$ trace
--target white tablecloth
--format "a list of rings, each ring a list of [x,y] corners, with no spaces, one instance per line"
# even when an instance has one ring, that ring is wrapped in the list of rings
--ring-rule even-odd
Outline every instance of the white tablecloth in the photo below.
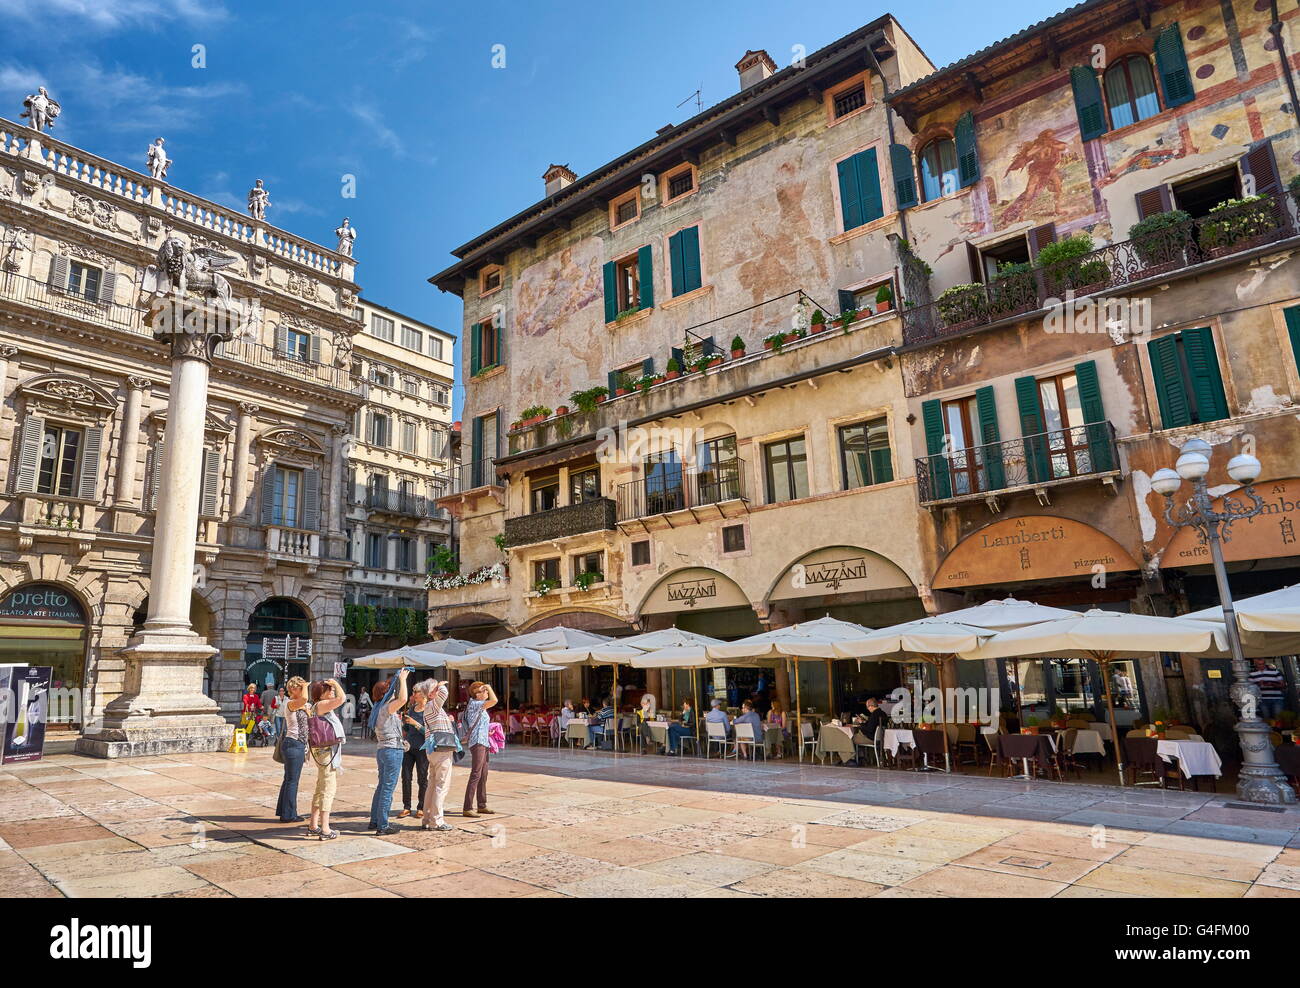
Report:
[[[914,745],[913,731],[905,729],[885,729],[883,740],[883,747],[892,756],[896,756],[900,745]]]
[[[1157,751],[1161,758],[1168,762],[1177,757],[1182,773],[1187,776],[1211,775],[1221,777],[1221,761],[1213,746],[1205,742],[1159,740],[1157,747]]]
[[[1105,755],[1105,750],[1103,742],[1103,735],[1094,730],[1079,729],[1075,737],[1074,753],[1078,754],[1085,753],[1094,753]]]
[[[1102,739],[1106,741],[1113,741],[1113,733],[1109,724],[1102,722],[1093,722],[1090,726],[1090,730],[1097,732]]]

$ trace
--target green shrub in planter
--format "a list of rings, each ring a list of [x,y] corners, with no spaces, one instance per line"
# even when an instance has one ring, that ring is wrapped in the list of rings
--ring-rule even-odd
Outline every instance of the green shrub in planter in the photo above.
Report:
[[[745,343],[741,336],[736,335],[731,342],[730,348],[733,353],[737,351],[745,351]]]
[[[811,324],[818,325],[824,324],[826,320],[825,314],[819,309],[814,312],[810,320]]]
[[[1182,261],[1184,257],[1183,251],[1189,242],[1192,228],[1192,217],[1183,210],[1176,210],[1154,214],[1129,227],[1128,236],[1142,264],[1149,266]]]
[[[1277,226],[1272,197],[1257,195],[1237,200],[1228,200],[1212,208],[1201,227],[1200,236],[1201,247],[1208,250],[1229,248],[1267,233]]]
[[[973,283],[952,286],[941,293],[935,301],[941,316],[950,326],[985,316],[989,310],[983,284]]]
[[[1068,288],[1077,289],[1104,283],[1109,280],[1109,268],[1105,261],[1096,257],[1087,257],[1095,251],[1094,241],[1088,234],[1080,233],[1047,245],[1040,250],[1037,259],[1037,265],[1045,272],[1048,292],[1057,292]]]
[[[988,301],[990,313],[999,314],[1024,308],[1027,303],[1033,303],[1036,308],[1037,296],[1032,265],[1026,262],[1010,262],[1000,265],[995,275],[991,277],[988,286]]]

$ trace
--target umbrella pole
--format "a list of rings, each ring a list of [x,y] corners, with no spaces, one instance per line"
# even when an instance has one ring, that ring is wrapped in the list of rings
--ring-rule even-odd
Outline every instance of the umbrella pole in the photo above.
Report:
[[[1109,664],[1114,653],[1094,653],[1093,657],[1100,667],[1104,686],[1109,720],[1112,733],[1112,742],[1116,760],[1120,786],[1124,787],[1124,766],[1119,734],[1116,722],[1110,683]]]
[[[801,723],[802,711],[798,664],[798,657],[792,657],[788,660],[793,664],[795,684],[796,730],[796,742],[798,750],[798,760],[802,763],[802,753],[803,749]]]
[[[694,710],[694,722],[692,726],[697,742],[696,748],[697,758],[700,745],[700,724],[703,716],[700,708],[699,689],[699,670],[695,669],[691,669],[689,673],[691,677],[694,700],[695,705]]]
[[[618,663],[612,663],[613,684],[612,689],[612,696],[614,713],[613,724],[614,729],[613,744],[613,750],[617,752],[621,723],[621,718],[618,688]]]
[[[1021,730],[1025,727],[1022,710],[1022,687],[1019,676],[1019,658],[1018,656],[1013,659],[1014,667],[1015,689],[1017,716],[1018,725]]]
[[[946,703],[946,691],[943,670],[946,656],[939,656],[934,659],[939,686],[941,710],[941,721],[943,736],[946,772],[952,773],[952,766],[949,739],[947,734]]]

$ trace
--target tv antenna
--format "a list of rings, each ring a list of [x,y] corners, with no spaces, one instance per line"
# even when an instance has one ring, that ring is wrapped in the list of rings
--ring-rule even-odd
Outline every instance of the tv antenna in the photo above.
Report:
[[[702,95],[702,82],[699,88],[676,106],[679,108],[694,99],[697,105],[697,113],[702,112],[703,108]]]

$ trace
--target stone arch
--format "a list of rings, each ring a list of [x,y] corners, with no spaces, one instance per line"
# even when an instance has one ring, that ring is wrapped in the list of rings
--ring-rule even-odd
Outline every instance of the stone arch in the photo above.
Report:
[[[847,573],[854,573],[853,566],[857,558],[861,557],[865,567],[864,576],[855,578],[849,575],[850,580],[860,581],[861,586],[848,588],[843,587],[829,588],[827,592],[904,588],[903,584],[896,582],[887,587],[882,584],[901,579],[913,593],[918,593],[916,583],[901,566],[884,554],[859,546],[844,544],[834,544],[803,551],[780,568],[766,588],[762,598],[763,603],[770,605],[776,592],[786,580],[795,566],[804,563],[815,556],[827,556],[827,560],[815,560],[826,566],[840,562]]]
[[[722,607],[752,606],[751,600],[744,590],[733,578],[711,567],[689,566],[675,569],[657,580],[646,592],[638,603],[634,613],[639,618],[644,614],[647,606],[651,606],[661,591],[669,598],[676,598],[684,609],[693,609],[699,601],[717,601],[711,606]],[[711,579],[714,585],[708,585]]]

